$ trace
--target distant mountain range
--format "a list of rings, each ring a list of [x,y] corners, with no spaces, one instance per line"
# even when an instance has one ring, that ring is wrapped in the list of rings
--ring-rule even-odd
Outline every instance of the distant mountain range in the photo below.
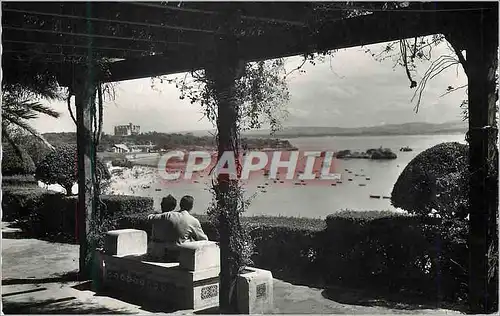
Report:
[[[462,133],[467,131],[467,122],[461,121],[456,121],[439,124],[425,123],[418,123],[390,124],[368,127],[351,128],[331,127],[315,127],[311,126],[299,127],[286,127],[275,133],[274,137],[285,138],[302,137],[325,136],[373,136],[396,135],[411,135],[434,134]],[[250,131],[243,133],[243,136],[250,137],[269,137],[269,130],[259,130],[257,131]]]
[[[242,133],[242,137],[255,137],[264,138],[268,137],[281,138],[308,137],[329,136],[373,136],[396,135],[416,135],[437,134],[464,133],[467,131],[468,125],[467,121],[453,121],[449,122],[436,124],[432,123],[417,122],[397,124],[389,124],[367,127],[355,127],[351,128],[333,127],[301,126],[293,126],[285,127],[271,136],[269,130],[257,130],[247,131]],[[199,130],[195,131],[184,131],[179,133],[183,134],[188,133],[199,137],[217,134],[214,130]]]

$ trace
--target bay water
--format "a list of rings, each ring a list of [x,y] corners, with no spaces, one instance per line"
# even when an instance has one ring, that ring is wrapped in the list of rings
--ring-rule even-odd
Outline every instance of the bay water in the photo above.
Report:
[[[252,182],[245,187],[247,197],[256,194],[245,214],[246,216],[259,215],[286,216],[318,218],[324,218],[329,214],[348,209],[355,211],[383,210],[400,211],[391,206],[390,199],[383,199],[384,196],[389,197],[395,182],[408,163],[417,155],[428,148],[443,142],[456,142],[465,143],[465,134],[446,134],[444,135],[364,136],[334,136],[293,138],[289,139],[290,143],[301,151],[337,151],[347,149],[354,151],[364,151],[368,149],[381,147],[390,149],[398,155],[395,160],[343,159],[335,160],[335,172],[342,174],[343,181],[335,186],[301,185],[296,186],[284,185],[267,180],[263,175],[262,181]],[[204,214],[213,196],[208,189],[212,184],[207,180],[196,183],[187,183],[170,187],[153,181],[148,188],[137,187],[123,193],[144,196],[149,196],[155,199],[155,207],[159,208],[161,198],[169,194],[174,195],[179,201],[182,196],[188,194],[195,197],[195,206],[193,212]],[[400,152],[399,148],[409,146],[414,151]],[[371,198],[370,195],[377,195],[381,198]],[[264,188],[259,186],[267,184]],[[349,177],[353,181],[347,181]]]

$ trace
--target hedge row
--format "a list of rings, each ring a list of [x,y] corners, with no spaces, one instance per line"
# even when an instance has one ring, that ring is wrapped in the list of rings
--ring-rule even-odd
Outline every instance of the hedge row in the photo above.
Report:
[[[453,300],[465,294],[466,272],[461,269],[467,266],[466,260],[467,256],[465,237],[467,233],[466,226],[454,236],[450,235],[440,219],[422,218],[389,212],[355,212],[345,211],[328,216],[325,221],[316,219],[280,217],[243,217],[241,222],[249,228],[255,245],[254,264],[258,267],[271,270],[275,277],[301,282],[339,285],[365,288],[370,287],[398,291],[402,289],[423,295]],[[144,230],[151,235],[151,225],[147,220],[148,213],[138,213],[121,218],[117,224],[118,228],[134,228]],[[217,240],[216,230],[205,215],[195,215],[200,221],[210,240]]]
[[[327,217],[326,220],[283,217],[242,217],[242,223],[249,229],[255,245],[255,253],[252,258],[256,266],[272,271],[275,277],[297,282],[322,283],[367,288],[386,289],[398,292],[402,289],[426,295],[454,301],[466,293],[467,275],[467,252],[465,238],[467,234],[467,225],[456,225],[439,219],[423,218],[387,212],[341,212]],[[74,216],[76,209],[76,197],[68,198],[61,194],[41,189],[19,189],[4,191],[3,207],[16,216],[28,217],[33,230],[45,233],[65,232],[74,238]],[[144,230],[151,235],[151,225],[146,216],[152,212],[153,199],[127,196],[102,196],[101,200],[105,203],[113,221],[112,228],[132,228]],[[200,221],[210,240],[217,240],[217,231],[205,215],[195,215]]]
[[[2,186],[2,209],[3,221],[11,221],[26,218],[34,211],[44,207],[46,201],[51,199],[53,195],[59,195],[59,193],[52,191],[43,189],[37,186],[29,187],[31,186]]]
[[[23,175],[3,176],[2,174],[2,187],[38,187],[38,182],[33,175]]]
[[[77,197],[73,196],[68,197],[61,193],[51,191],[38,187],[3,187],[2,199],[3,221],[19,221],[23,227],[36,237],[57,237],[57,240],[72,242],[76,241],[76,231]],[[101,195],[101,201],[104,205],[105,213],[107,217],[115,221],[119,218],[126,215],[135,213],[139,210],[146,212],[151,212],[153,208],[153,199],[146,197],[127,196],[121,195]]]
[[[252,259],[255,266],[272,271],[275,277],[300,281],[308,281],[321,279],[322,275],[318,273],[314,275],[316,263],[314,259],[318,246],[317,239],[320,232],[326,228],[325,220],[319,219],[284,217],[254,216],[252,217],[242,217],[242,222],[249,230],[255,245],[255,253]],[[128,228],[133,228],[146,231],[150,238],[152,229],[151,222],[147,221],[147,217],[150,213],[145,212],[128,215],[118,219],[116,227],[121,229]],[[217,230],[206,215],[193,214],[200,222],[204,231],[210,240],[218,240]]]
[[[351,212],[345,211],[327,217],[325,221],[316,219],[279,217],[242,217],[242,223],[248,226],[255,245],[255,253],[252,258],[256,266],[271,270],[276,277],[300,282],[330,284],[365,288],[370,287],[398,291],[402,289],[423,295],[453,300],[465,293],[466,274],[460,267],[467,266],[466,260],[467,256],[465,238],[467,229],[462,229],[460,239],[450,235],[440,219],[422,218],[389,212]],[[152,226],[147,220],[147,212],[126,216],[119,221],[117,228],[135,228],[144,230],[150,235]],[[210,240],[217,240],[216,230],[208,220],[207,216],[195,215],[200,221]]]

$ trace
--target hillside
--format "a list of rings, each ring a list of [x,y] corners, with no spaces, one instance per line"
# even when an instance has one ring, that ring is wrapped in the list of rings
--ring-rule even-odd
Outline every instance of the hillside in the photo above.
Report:
[[[441,134],[452,133],[464,133],[467,129],[467,122],[459,121],[439,124],[423,123],[417,123],[391,124],[368,127],[352,128],[330,127],[316,127],[312,126],[298,127],[286,127],[271,136],[269,130],[259,130],[243,132],[242,136],[248,138],[281,138],[329,136],[369,136],[402,135]],[[105,135],[101,141],[103,145],[132,142],[138,144],[148,144],[151,142],[163,148],[174,147],[181,145],[215,146],[214,139],[212,135],[207,131],[192,131],[194,132],[174,133],[164,133],[150,132],[135,136],[129,137],[120,137],[109,135]],[[62,143],[76,143],[76,133],[46,133],[44,135],[49,142],[56,145]],[[265,146],[261,141],[255,147]],[[255,140],[250,142],[254,145]]]
[[[216,148],[215,138],[212,136],[196,136],[191,133],[182,134],[178,133],[167,133],[149,132],[143,134],[128,136],[123,136],[103,135],[99,144],[98,151],[110,150],[113,145],[122,143],[127,144],[142,145],[153,144],[159,149],[190,149],[192,150],[204,148]],[[264,137],[257,137],[247,138],[243,137],[240,142],[248,149],[280,148],[285,149],[295,149],[287,140],[282,140],[274,138]],[[76,133],[69,133],[46,133],[42,135],[52,144],[56,146],[64,144],[76,144]]]
[[[356,128],[326,127],[286,127],[276,133],[273,137],[285,138],[323,136],[373,136],[396,135],[410,135],[433,134],[440,134],[465,132],[467,129],[467,122],[458,121],[439,124],[423,123],[390,124],[377,126]],[[248,137],[265,137],[269,135],[269,131],[265,130],[251,131],[243,134]]]

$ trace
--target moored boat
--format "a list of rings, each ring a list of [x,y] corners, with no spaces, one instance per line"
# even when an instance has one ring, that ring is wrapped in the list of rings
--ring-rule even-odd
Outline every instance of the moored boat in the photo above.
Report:
[[[400,150],[402,152],[409,152],[414,150],[408,146],[404,146],[406,147],[401,147]]]

